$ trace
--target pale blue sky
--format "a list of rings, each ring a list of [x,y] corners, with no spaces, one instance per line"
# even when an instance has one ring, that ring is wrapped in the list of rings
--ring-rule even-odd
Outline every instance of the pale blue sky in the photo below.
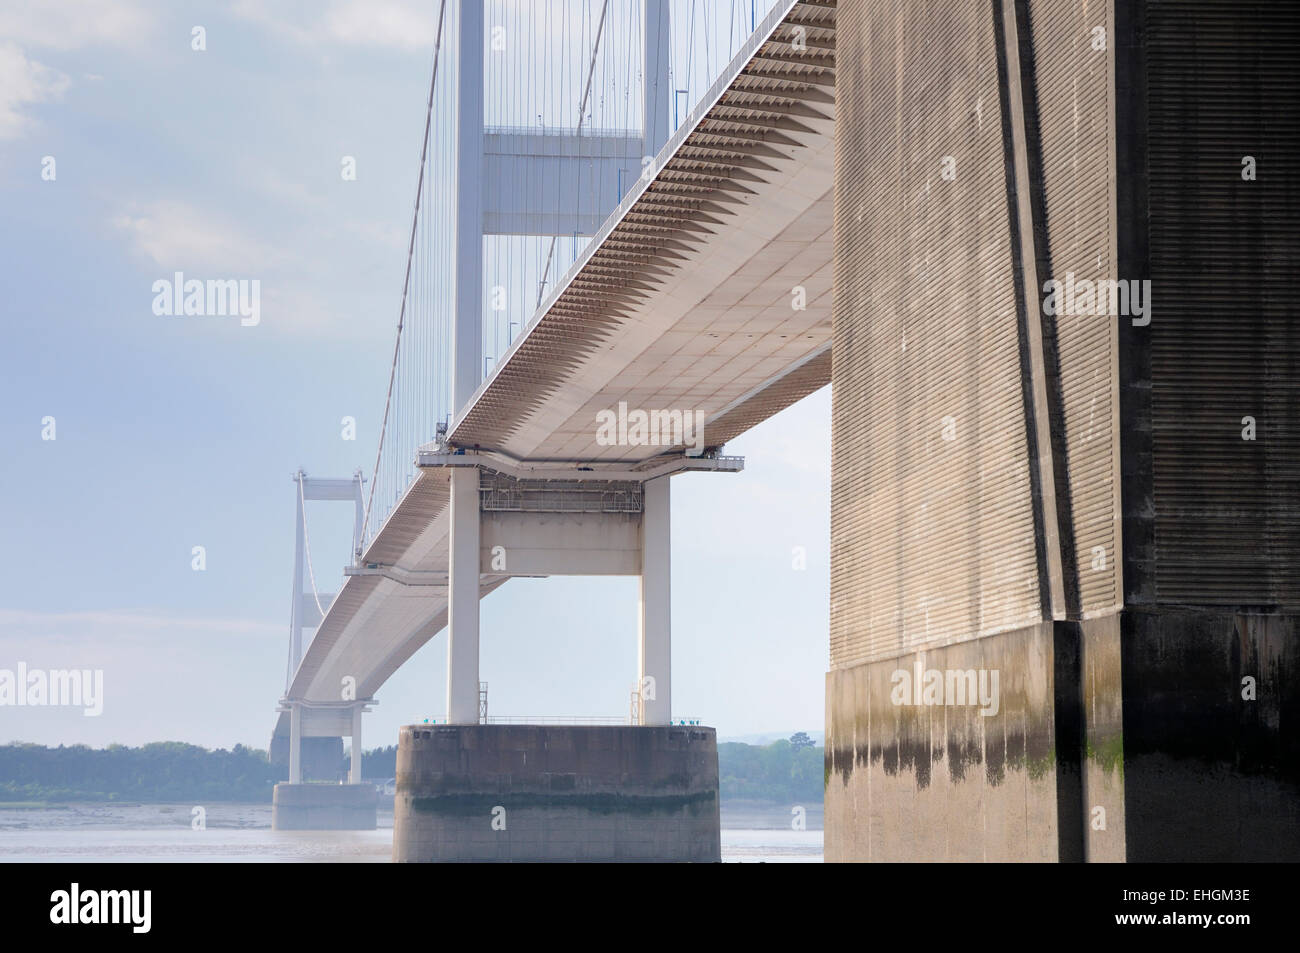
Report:
[[[373,463],[400,292],[430,64],[434,4],[379,2],[177,4],[142,0],[65,0],[0,9],[0,557],[0,668],[103,668],[106,698],[100,718],[60,709],[0,708],[0,742],[267,744],[284,678],[293,549],[293,470],[342,477]],[[702,718],[725,735],[821,728],[828,617],[829,391],[822,391],[727,446],[748,459],[743,475],[689,475],[673,479],[673,662],[675,714]],[[635,672],[636,580],[554,579],[514,581],[484,601],[482,667],[495,714],[623,714]],[[179,270],[196,277],[258,278],[262,288],[260,325],[242,328],[237,318],[154,316],[151,284]],[[445,643],[439,636],[379,691],[379,708],[366,719],[366,747],[395,743],[399,725],[442,712]],[[314,563],[322,589],[335,588],[348,555],[346,505],[309,504]],[[343,155],[357,157],[357,181],[339,176]],[[207,571],[190,569],[194,545],[207,547]],[[340,418],[357,418],[357,440],[341,440]],[[191,50],[191,27],[206,27],[207,50]],[[40,439],[46,415],[57,419],[57,440]],[[807,548],[807,570],[792,569],[794,546]],[[56,159],[56,180],[40,177],[45,156]]]

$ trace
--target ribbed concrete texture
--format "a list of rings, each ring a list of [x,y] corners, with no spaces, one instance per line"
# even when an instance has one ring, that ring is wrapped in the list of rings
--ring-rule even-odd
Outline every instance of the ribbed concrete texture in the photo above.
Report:
[[[472,725],[468,726],[408,726],[401,729],[398,753],[393,856],[394,862],[562,862],[583,861],[716,862],[720,860],[719,778],[715,731],[705,727],[541,726]]]
[[[1300,677],[1300,313],[1293,285],[1300,266],[1300,8],[1257,0],[997,0],[982,5],[897,1],[837,5],[836,258],[833,355],[830,671],[827,677],[826,859],[835,860],[1275,861],[1300,855]],[[996,712],[950,696],[968,675],[998,671],[1001,697]]]
[[[276,830],[375,830],[377,825],[378,790],[370,784],[349,785],[345,784],[308,783],[299,784],[279,783],[274,787],[272,827]]]

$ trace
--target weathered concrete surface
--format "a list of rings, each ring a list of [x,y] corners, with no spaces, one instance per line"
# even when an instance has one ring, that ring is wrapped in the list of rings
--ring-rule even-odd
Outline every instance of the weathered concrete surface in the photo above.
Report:
[[[1121,619],[1117,614],[1081,623],[1081,681],[1084,741],[1082,830],[1084,841],[1084,859],[1089,862],[1122,862],[1127,859],[1124,799],[1124,742],[1123,719],[1124,707],[1121,678]]]
[[[1122,786],[1124,794],[1123,828],[1128,861],[1294,861],[1300,854],[1300,704],[1300,615],[1166,609],[1125,611],[1121,636],[1123,700]]]
[[[1289,728],[1300,719],[1300,616],[1181,609],[1133,610],[1080,623],[1059,622],[828,673],[827,682],[826,860],[831,861],[1283,861],[1300,857],[1300,735]],[[895,705],[891,674],[911,671],[919,658],[924,670],[1000,669],[999,711],[984,717],[976,705]]]
[[[397,764],[393,858],[395,862],[477,861],[555,862],[560,861],[720,861],[717,740],[712,727],[550,726],[473,725],[469,726],[408,726],[401,728]]]
[[[827,716],[825,822],[826,861],[1051,861],[1077,859],[1080,838],[1078,737],[1061,737],[1060,724],[1078,725],[1077,695],[1057,698],[1058,672],[1063,669],[1067,687],[1078,686],[1067,673],[1077,668],[1077,642],[1066,628],[1048,624],[830,672],[827,677]],[[975,672],[998,672],[997,710],[982,704],[898,704],[896,671],[912,675],[918,662],[924,670]],[[947,695],[945,701],[971,701]]]
[[[299,784],[279,783],[274,788],[272,826],[274,830],[376,830],[378,796],[376,786],[365,784]]]

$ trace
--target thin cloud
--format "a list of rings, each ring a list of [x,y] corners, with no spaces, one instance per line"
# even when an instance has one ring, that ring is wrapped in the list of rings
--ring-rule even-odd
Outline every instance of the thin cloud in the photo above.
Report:
[[[61,100],[70,83],[70,78],[58,70],[28,58],[20,47],[9,43],[0,45],[0,139],[15,139],[24,135],[34,121],[24,110],[31,105]]]
[[[233,8],[234,14],[294,43],[318,47],[324,44],[419,52],[426,52],[432,49],[437,22],[437,5],[415,0],[335,0],[321,12],[319,0],[240,0]]]
[[[268,269],[284,264],[285,254],[254,235],[250,230],[190,204],[174,200],[159,200],[117,215],[112,223],[126,235],[133,250],[163,268],[170,270],[201,269],[227,276],[258,276]]]
[[[44,0],[38,3],[8,3],[0,6],[0,36],[24,46],[66,51],[99,45],[132,48],[145,41],[152,35],[154,21],[135,0]]]
[[[287,333],[324,332],[353,336],[373,333],[366,323],[356,319],[358,301],[329,265],[330,257],[321,250],[320,229],[314,234],[291,228],[275,235],[259,233],[251,226],[185,202],[170,199],[134,205],[113,217],[112,223],[134,254],[159,269],[152,277],[168,281],[175,271],[197,279],[259,279],[262,327]],[[347,228],[374,243],[387,247],[382,228]],[[150,296],[141,299],[147,307]],[[339,302],[352,302],[340,308]]]

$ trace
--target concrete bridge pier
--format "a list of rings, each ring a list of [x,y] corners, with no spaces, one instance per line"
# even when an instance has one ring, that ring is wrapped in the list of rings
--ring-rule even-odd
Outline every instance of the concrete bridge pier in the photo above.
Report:
[[[280,710],[289,712],[290,734],[281,746],[273,738],[272,759],[287,758],[289,780],[276,785],[274,789],[272,827],[276,830],[358,830],[375,829],[377,822],[377,792],[374,786],[362,784],[362,716],[374,699],[333,703],[304,702],[294,699],[283,699]],[[339,770],[342,761],[342,737],[350,735],[352,751],[348,783],[340,783]]]
[[[835,289],[833,312],[830,672],[827,677],[825,840],[827,861],[1277,862],[1300,857],[1300,678],[1300,326],[1291,276],[1300,269],[1295,227],[1300,201],[1291,169],[1255,176],[1265,143],[1300,141],[1294,63],[1300,55],[1300,20],[1261,0],[1205,2],[1001,0],[995,4],[841,3],[837,7]],[[1077,279],[1107,302],[1057,304]],[[1269,146],[1268,152],[1293,165],[1294,149]],[[966,299],[970,308],[935,308],[933,301]],[[898,39],[926,35],[924,47]]]
[[[739,471],[740,458],[668,456],[647,469],[595,461],[588,464],[530,465],[493,453],[442,450],[421,453],[421,466],[449,468],[450,560],[448,572],[447,725],[411,725],[400,732],[393,858],[399,861],[716,861],[720,859],[717,750],[714,730],[671,723],[670,476],[681,469]],[[640,579],[638,677],[627,725],[493,725],[480,710],[479,602],[484,584],[507,576],[634,575]]]
[[[720,838],[717,747],[714,729],[695,726],[486,725],[414,725],[401,728],[397,765],[397,791],[394,807],[394,862],[719,862]]]

